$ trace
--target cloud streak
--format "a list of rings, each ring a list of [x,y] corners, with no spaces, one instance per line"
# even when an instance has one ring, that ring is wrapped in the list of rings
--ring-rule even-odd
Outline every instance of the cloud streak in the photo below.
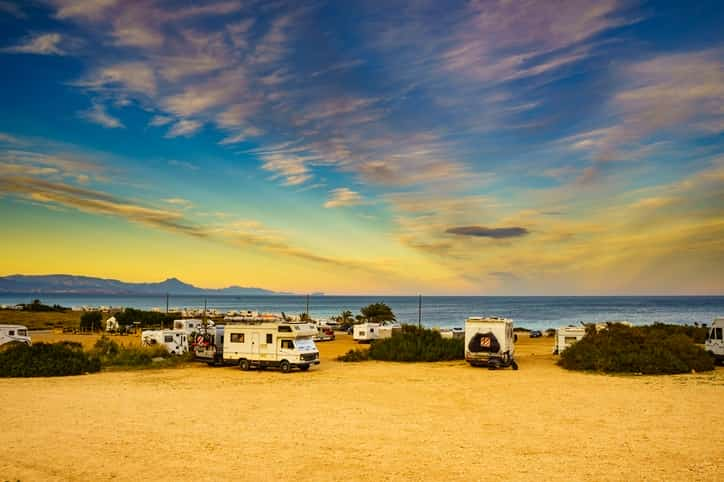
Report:
[[[461,226],[449,228],[444,232],[460,236],[480,237],[496,239],[501,239],[516,238],[528,235],[529,231],[525,228],[521,227],[507,227],[491,228],[479,226]]]

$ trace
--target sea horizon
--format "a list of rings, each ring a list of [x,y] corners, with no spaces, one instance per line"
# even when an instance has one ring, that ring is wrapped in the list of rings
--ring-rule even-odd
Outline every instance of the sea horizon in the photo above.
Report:
[[[677,324],[710,323],[715,317],[724,316],[724,296],[698,295],[630,295],[624,296],[606,295],[570,296],[526,295],[510,296],[488,295],[478,296],[422,295],[422,325],[428,327],[442,327],[461,326],[468,316],[502,316],[513,319],[516,326],[532,329],[543,329],[580,323],[625,320],[637,325],[659,322]],[[307,295],[169,295],[168,302],[169,313],[181,308],[203,309],[205,301],[208,309],[214,309],[220,312],[247,310],[292,314],[305,312],[307,305]],[[45,294],[41,293],[1,293],[0,306],[32,302],[35,298],[48,305],[57,304],[69,308],[85,306],[94,307],[130,308],[166,311],[166,295]],[[395,295],[318,295],[309,297],[309,313],[313,319],[328,319],[347,309],[356,315],[362,306],[380,301],[388,303],[401,323],[417,323],[419,297]]]

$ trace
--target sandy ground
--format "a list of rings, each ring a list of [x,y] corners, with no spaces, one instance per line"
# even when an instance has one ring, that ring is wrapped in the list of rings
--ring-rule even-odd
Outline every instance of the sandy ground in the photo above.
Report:
[[[518,346],[520,371],[474,369],[461,362],[430,364],[365,363],[344,365],[331,359],[353,346],[346,336],[334,342],[319,343],[323,364],[307,373],[249,372],[194,364],[178,369],[114,372],[55,379],[0,379],[0,403],[3,427],[0,433],[0,480],[315,480],[720,480],[724,471],[724,372],[660,377],[608,376],[567,372],[553,365],[550,339],[530,340],[522,336]],[[34,337],[35,342],[59,337],[50,334]]]

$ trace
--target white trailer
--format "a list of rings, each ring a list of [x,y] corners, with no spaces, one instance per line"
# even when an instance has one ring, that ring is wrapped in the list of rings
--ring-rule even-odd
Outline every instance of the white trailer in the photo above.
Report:
[[[718,318],[713,321],[711,328],[709,330],[705,343],[705,350],[718,362],[724,362],[724,318]]]
[[[209,329],[213,328],[214,324],[213,320],[207,320],[205,325],[203,319],[189,318],[179,319],[174,320],[173,326],[173,330],[180,331],[184,331],[188,335],[195,333],[201,333],[205,331],[205,329]]]
[[[180,330],[145,330],[141,332],[142,341],[142,345],[147,346],[161,345],[165,347],[170,354],[175,355],[181,355],[187,353],[189,349],[187,332]]]
[[[0,324],[0,346],[9,343],[22,343],[31,346],[31,337],[29,336],[27,327],[22,325],[18,325]]]
[[[396,324],[381,323],[365,322],[367,323],[358,324],[353,326],[353,339],[361,343],[368,343],[374,340],[389,338],[396,332],[400,330],[400,325]]]
[[[262,322],[230,324],[224,326],[222,340],[214,339],[215,347],[205,347],[195,350],[196,357],[211,364],[238,365],[242,371],[253,368],[275,367],[286,373],[295,368],[305,371],[313,365],[319,364],[319,353],[313,339],[318,332],[313,324],[281,321]]]
[[[473,366],[486,366],[491,369],[510,366],[515,370],[519,369],[514,357],[514,342],[513,321],[509,319],[496,317],[471,317],[466,320],[465,327],[465,359]]]
[[[568,326],[564,327],[561,327],[556,330],[555,337],[555,343],[552,354],[557,355],[563,352],[564,350],[583,338],[586,333],[585,327],[579,326]]]
[[[464,329],[460,327],[454,327],[452,328],[439,328],[439,332],[442,338],[447,339],[464,339],[465,335]]]

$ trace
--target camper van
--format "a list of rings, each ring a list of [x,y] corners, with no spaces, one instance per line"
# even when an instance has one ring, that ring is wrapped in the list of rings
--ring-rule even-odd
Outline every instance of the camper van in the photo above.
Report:
[[[464,339],[465,335],[464,329],[460,327],[453,327],[451,328],[440,328],[439,330],[440,336],[444,339]]]
[[[705,350],[718,362],[724,362],[724,318],[718,318],[713,321],[711,328],[709,330],[705,344]]]
[[[568,326],[566,327],[561,327],[556,330],[555,337],[555,343],[552,354],[557,355],[563,352],[567,348],[581,339],[585,336],[586,331],[585,327]]]
[[[179,330],[144,330],[141,335],[142,339],[142,345],[146,346],[161,345],[165,347],[171,355],[181,355],[189,351],[188,340],[188,336],[186,332]]]
[[[204,321],[200,319],[190,318],[185,319],[178,319],[174,320],[173,325],[173,330],[180,331],[184,331],[188,335],[195,333],[201,333],[204,329]],[[214,327],[214,322],[210,320],[206,320],[206,327]]]
[[[2,324],[0,327],[0,346],[9,343],[23,343],[31,346],[31,339],[28,333],[27,327],[22,325],[8,325]]]
[[[276,321],[250,323],[228,324],[215,332],[213,341],[209,336],[205,346],[196,344],[195,353],[196,358],[214,364],[238,365],[242,371],[253,368],[278,367],[285,374],[295,368],[305,371],[313,365],[319,364],[319,353],[313,339],[317,332],[316,326],[306,323]]]
[[[353,339],[361,343],[368,343],[374,340],[380,339],[391,338],[393,334],[400,330],[400,325],[396,324],[378,323],[369,322],[365,323],[359,324],[353,326]]]
[[[513,321],[509,319],[496,317],[469,317],[465,324],[465,359],[473,366],[486,366],[491,369],[510,366],[515,370],[519,369],[514,357],[514,344]]]

